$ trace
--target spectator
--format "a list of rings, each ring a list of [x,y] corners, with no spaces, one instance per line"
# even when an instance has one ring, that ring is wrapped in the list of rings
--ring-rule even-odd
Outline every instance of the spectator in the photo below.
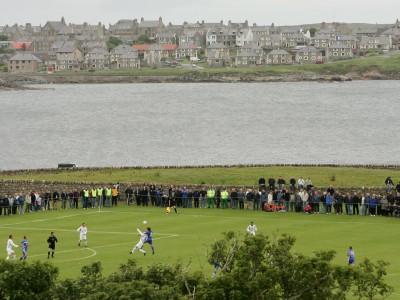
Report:
[[[301,176],[298,180],[298,188],[299,190],[304,189],[305,181]]]
[[[386,178],[385,181],[386,189],[387,193],[390,193],[392,188],[393,188],[394,183],[393,182],[390,176]]]
[[[271,176],[268,180],[269,189],[272,191],[275,190],[275,179],[272,177]]]

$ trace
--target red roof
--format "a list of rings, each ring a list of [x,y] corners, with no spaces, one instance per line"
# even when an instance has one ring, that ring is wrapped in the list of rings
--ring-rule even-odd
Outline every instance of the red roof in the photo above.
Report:
[[[135,44],[137,45],[132,45],[132,47],[138,51],[143,51],[147,50],[150,46],[151,45],[145,44]]]
[[[162,44],[161,46],[165,48],[165,49],[169,51],[172,50],[176,50],[177,46],[176,44]]]
[[[12,47],[18,50],[23,49],[25,46],[25,49],[28,49],[30,47],[31,43],[32,42],[16,42],[12,41],[11,44]]]

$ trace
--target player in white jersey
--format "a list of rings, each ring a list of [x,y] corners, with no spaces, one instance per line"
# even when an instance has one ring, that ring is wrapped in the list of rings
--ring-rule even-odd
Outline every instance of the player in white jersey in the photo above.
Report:
[[[250,226],[249,224],[246,230],[249,235],[254,236],[256,235],[257,228],[255,224],[251,221]]]
[[[14,247],[18,248],[19,246],[14,243],[13,240],[13,236],[11,235],[9,235],[9,239],[8,239],[6,248],[7,254],[6,260],[8,260],[11,254],[12,256],[13,254],[15,260],[16,256],[16,255],[13,249],[11,248]]]
[[[139,233],[140,237],[139,242],[134,246],[132,250],[129,254],[132,254],[137,250],[141,252],[145,255],[146,255],[146,250],[145,252],[142,248],[144,244],[147,240],[148,239],[148,235],[144,232],[140,231],[137,227],[137,232]]]
[[[87,246],[87,234],[88,230],[85,223],[81,223],[83,224],[76,230],[80,233],[79,241],[78,242],[78,246],[80,246],[81,242],[84,241],[84,244],[86,248]]]

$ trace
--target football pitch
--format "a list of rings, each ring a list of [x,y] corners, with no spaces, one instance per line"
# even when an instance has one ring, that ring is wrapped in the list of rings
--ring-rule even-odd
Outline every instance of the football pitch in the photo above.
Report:
[[[318,250],[334,250],[337,254],[333,263],[340,265],[346,265],[347,248],[351,245],[355,251],[356,263],[367,257],[373,261],[382,260],[389,262],[386,280],[395,290],[390,299],[400,299],[400,220],[392,217],[381,217],[313,214],[309,215],[301,213],[269,213],[258,211],[224,209],[178,209],[179,214],[175,214],[173,210],[167,215],[165,208],[129,206],[119,203],[118,207],[95,209],[72,209],[42,212],[0,217],[0,230],[4,247],[3,252],[4,258],[6,242],[9,234],[13,234],[15,243],[19,244],[25,234],[29,241],[29,261],[37,260],[50,262],[60,269],[60,278],[73,278],[80,275],[81,267],[96,261],[102,262],[104,276],[117,270],[120,264],[126,263],[129,258],[134,258],[141,267],[145,268],[155,263],[169,264],[179,261],[186,265],[190,264],[190,270],[201,270],[211,275],[214,267],[207,263],[207,252],[214,241],[221,237],[221,232],[230,231],[240,232],[244,237],[246,228],[252,220],[257,225],[258,233],[271,237],[275,234],[289,233],[297,238],[293,250],[309,256]],[[153,231],[153,242],[156,255],[152,255],[149,245],[145,243],[146,256],[139,252],[128,254],[139,239],[136,228],[143,230],[150,226]],[[54,258],[47,259],[47,239],[53,230],[58,239]],[[84,221],[88,228],[88,247],[78,246],[79,234],[76,230]],[[21,255],[21,250],[16,248],[17,257]],[[149,224],[143,225],[145,219]]]

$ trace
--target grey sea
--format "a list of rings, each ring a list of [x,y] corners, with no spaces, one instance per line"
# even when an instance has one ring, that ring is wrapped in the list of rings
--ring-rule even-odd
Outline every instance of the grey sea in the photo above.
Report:
[[[1,169],[53,168],[59,163],[73,163],[80,167],[133,166],[235,165],[242,164],[400,164],[400,81],[357,81],[338,83],[195,83],[54,85],[38,86],[42,90],[0,91],[0,165]]]

